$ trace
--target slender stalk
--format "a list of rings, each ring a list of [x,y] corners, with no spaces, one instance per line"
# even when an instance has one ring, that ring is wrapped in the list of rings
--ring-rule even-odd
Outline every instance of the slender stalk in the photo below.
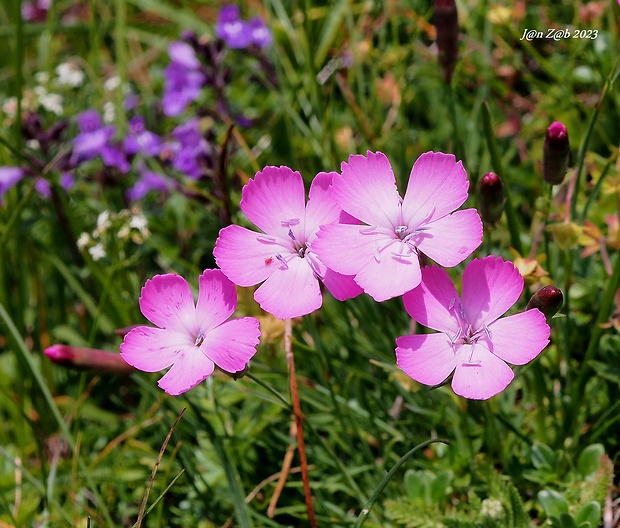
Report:
[[[458,119],[457,115],[454,90],[451,82],[445,83],[451,120],[453,127],[453,134],[454,153],[457,160],[461,160],[466,167],[465,150],[459,134]]]
[[[369,515],[371,510],[381,493],[394,475],[400,468],[415,452],[426,447],[431,444],[437,442],[448,444],[448,441],[441,439],[432,439],[416,446],[406,453],[392,468],[383,479],[361,511],[353,528],[358,528],[362,526]]]
[[[303,433],[303,420],[298,391],[297,379],[295,370],[294,357],[292,347],[292,319],[286,319],[285,324],[284,341],[289,377],[291,397],[297,430],[297,439],[302,477],[306,505],[309,521],[311,528],[317,528],[316,519],[313,505],[309,480],[306,454]]]
[[[520,230],[511,196],[510,183],[504,170],[493,130],[490,111],[488,103],[485,101],[482,106],[483,126],[488,148],[490,154],[493,171],[504,181],[504,190],[506,199],[505,208],[506,217],[512,246],[523,257],[523,250],[520,238]]]

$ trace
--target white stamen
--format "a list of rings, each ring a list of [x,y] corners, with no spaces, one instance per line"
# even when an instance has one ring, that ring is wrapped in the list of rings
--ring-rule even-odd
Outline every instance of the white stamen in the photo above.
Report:
[[[279,268],[282,269],[287,269],[289,268],[287,262],[282,255],[278,254],[275,255],[275,256],[277,260],[278,260],[283,264],[284,268]]]

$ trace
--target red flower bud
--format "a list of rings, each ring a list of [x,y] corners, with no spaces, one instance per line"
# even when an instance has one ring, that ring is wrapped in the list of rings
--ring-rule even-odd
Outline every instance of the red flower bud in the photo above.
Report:
[[[503,183],[497,174],[490,172],[482,177],[479,183],[479,201],[480,215],[485,223],[493,225],[499,221],[503,212],[505,199]]]
[[[454,0],[435,0],[434,21],[436,29],[436,38],[438,50],[438,58],[446,83],[450,83],[454,69],[458,56],[458,39],[459,33],[457,7]]]
[[[547,130],[544,146],[543,155],[543,178],[552,185],[561,184],[566,174],[568,165],[570,150],[569,140],[567,128],[561,123],[556,121],[551,124]]]
[[[99,372],[122,374],[128,374],[136,371],[133,367],[127,364],[118,353],[110,352],[103,350],[57,344],[47,348],[44,352],[53,362],[60,365],[83,370],[91,370]]]
[[[563,304],[563,295],[562,291],[555,287],[550,285],[542,288],[533,295],[527,305],[526,310],[537,308],[544,314],[547,320],[551,319],[560,309]]]

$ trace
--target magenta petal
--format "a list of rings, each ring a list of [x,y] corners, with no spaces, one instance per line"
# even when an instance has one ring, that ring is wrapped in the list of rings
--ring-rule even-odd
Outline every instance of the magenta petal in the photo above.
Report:
[[[396,181],[390,164],[386,156],[382,152],[373,153],[369,151],[366,156],[358,155],[350,156],[348,162],[342,162],[342,175],[334,177],[332,191],[337,202],[344,210],[355,218],[374,226],[380,226],[394,228],[399,223],[400,197],[396,185]]]
[[[462,299],[468,319],[474,328],[481,328],[483,324],[490,324],[506,312],[518,299],[523,289],[524,280],[512,262],[507,262],[498,257],[489,256],[480,260],[476,259],[469,263],[463,274]]]
[[[259,321],[252,316],[228,321],[210,331],[206,336],[201,348],[205,355],[224,371],[231,373],[242,371],[255,353],[261,333],[259,329]]]
[[[139,302],[141,311],[146,318],[158,327],[196,335],[198,329],[196,321],[194,300],[189,286],[183,277],[173,274],[157,275],[147,281],[141,291]]]
[[[201,332],[205,334],[228,319],[233,313],[236,307],[237,301],[237,296],[235,285],[223,274],[221,270],[205,270],[199,278],[199,294],[196,309],[196,318]]]
[[[296,256],[287,258],[287,267],[280,266],[258,289],[255,293],[254,298],[264,310],[281,319],[298,317],[312,312],[321,307],[322,301],[318,280],[314,276],[313,271],[305,260]]]
[[[124,340],[120,347],[121,356],[129,365],[146,372],[156,372],[172,365],[177,359],[179,354],[188,349],[193,348],[193,343],[187,334],[153,327],[141,326],[134,328],[124,336]]]
[[[406,250],[402,249],[403,243],[395,239],[391,245],[384,247],[379,256],[379,260],[373,257],[360,272],[356,274],[355,281],[370,295],[378,302],[402,295],[418,286],[421,280],[421,272],[418,257],[415,253],[408,258],[403,258],[392,255]]]
[[[250,221],[266,233],[283,238],[287,237],[289,226],[282,224],[296,220],[299,226],[295,232],[303,232],[303,226],[305,214],[305,193],[303,181],[299,172],[293,171],[286,166],[278,167],[268,166],[258,173],[243,188],[240,206]]]
[[[457,356],[451,343],[446,335],[442,333],[435,334],[417,334],[404,336],[397,338],[396,359],[397,364],[408,376],[421,383],[433,386],[442,383],[456,367]]]
[[[514,377],[513,371],[504,361],[493,354],[479,341],[473,348],[473,354],[471,345],[463,345],[460,350],[455,372],[452,383],[452,387],[455,393],[465,398],[483,400],[490,398],[505,389]]]
[[[214,370],[214,363],[203,354],[200,349],[193,347],[181,354],[167,373],[158,382],[159,387],[169,394],[175,396],[185,392],[194,387],[206,379]]]
[[[427,231],[423,232],[421,240],[418,244],[420,250],[442,266],[452,267],[463,261],[482,243],[482,222],[479,215],[475,209],[468,209],[456,212],[426,225]]]
[[[320,226],[326,224],[338,222],[342,211],[336,202],[330,190],[333,178],[338,173],[333,172],[329,173],[319,173],[314,179],[310,188],[308,201],[305,214],[305,230],[306,242],[312,242],[315,238]]]
[[[454,336],[458,332],[459,326],[455,314],[460,308],[460,300],[455,287],[447,273],[444,269],[436,267],[427,267],[422,270],[422,282],[420,286],[404,294],[403,299],[405,309],[414,320],[427,327]]]
[[[469,184],[466,172],[461,162],[456,162],[454,155],[434,152],[427,152],[420,156],[412,168],[407,189],[402,206],[404,224],[414,226],[440,218],[454,211],[464,203],[467,198]]]
[[[251,286],[260,283],[270,276],[281,263],[274,257],[280,251],[285,254],[291,253],[294,249],[290,238],[287,243],[291,248],[287,251],[283,250],[282,246],[268,242],[268,238],[261,234],[236,225],[232,225],[221,229],[213,253],[217,264],[228,278],[236,284],[245,287]]]
[[[549,343],[550,328],[543,314],[537,309],[533,309],[524,312],[497,320],[488,326],[491,335],[492,347],[492,352],[506,362],[517,365],[523,365],[535,358]]]
[[[344,275],[327,268],[323,276],[323,283],[329,291],[337,300],[341,301],[358,296],[359,294],[363,293],[363,289],[354,281],[354,277],[350,275]]]
[[[362,234],[363,229],[369,229],[363,226],[348,224],[330,224],[321,226],[317,239],[312,242],[312,251],[316,253],[323,264],[340,273],[347,275],[355,275],[374,257],[375,247],[380,243],[388,240],[385,234]]]

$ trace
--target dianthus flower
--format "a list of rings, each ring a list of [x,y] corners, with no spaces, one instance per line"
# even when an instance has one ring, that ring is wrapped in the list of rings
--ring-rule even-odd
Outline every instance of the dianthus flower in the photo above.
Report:
[[[443,383],[453,371],[452,388],[456,394],[469,399],[488,399],[505,389],[515,376],[508,364],[523,365],[535,358],[549,343],[550,329],[543,315],[537,308],[499,319],[518,299],[524,287],[524,279],[511,262],[490,256],[480,260],[475,259],[465,269],[462,282],[462,298],[457,292],[446,271],[435,266],[422,269],[422,282],[419,287],[405,294],[403,298],[406,310],[416,322],[440,332],[433,334],[417,334],[403,336],[397,339],[396,357],[398,366],[417,382],[433,386]]]
[[[378,302],[404,294],[419,285],[421,277],[418,255],[423,253],[443,266],[455,266],[469,256],[482,241],[482,223],[476,209],[456,211],[467,199],[469,182],[461,161],[457,163],[453,155],[430,152],[421,155],[412,168],[404,200],[400,197],[390,163],[384,154],[368,152],[367,156],[353,155],[342,166],[342,174],[334,176],[331,194],[342,209],[366,225],[329,224],[321,227],[314,249],[325,265],[342,274],[354,276],[354,281]]]
[[[221,369],[230,373],[242,372],[256,352],[260,334],[259,321],[252,317],[228,320],[236,308],[237,298],[235,287],[219,270],[206,270],[199,278],[199,294],[196,306],[188,284],[182,277],[172,274],[158,275],[147,281],[143,288],[139,301],[142,314],[157,327],[141,326],[134,328],[126,335],[120,348],[123,359],[135,368],[148,372],[154,372],[173,366],[159,381],[158,385],[170,395],[178,395],[192,388],[211,375],[216,365]]]
[[[213,252],[218,265],[230,280],[241,286],[251,286],[265,281],[255,292],[254,298],[264,310],[281,319],[297,317],[310,313],[323,305],[319,281],[323,282],[329,291],[340,301],[361,294],[361,289],[353,282],[352,277],[344,276],[327,268],[314,252],[313,245],[320,225],[345,220],[350,221],[331,197],[329,190],[334,173],[319,173],[312,182],[306,206],[304,186],[301,174],[286,167],[266,167],[260,172],[243,188],[240,206],[250,221],[263,231],[260,233],[235,225],[222,229]]]

